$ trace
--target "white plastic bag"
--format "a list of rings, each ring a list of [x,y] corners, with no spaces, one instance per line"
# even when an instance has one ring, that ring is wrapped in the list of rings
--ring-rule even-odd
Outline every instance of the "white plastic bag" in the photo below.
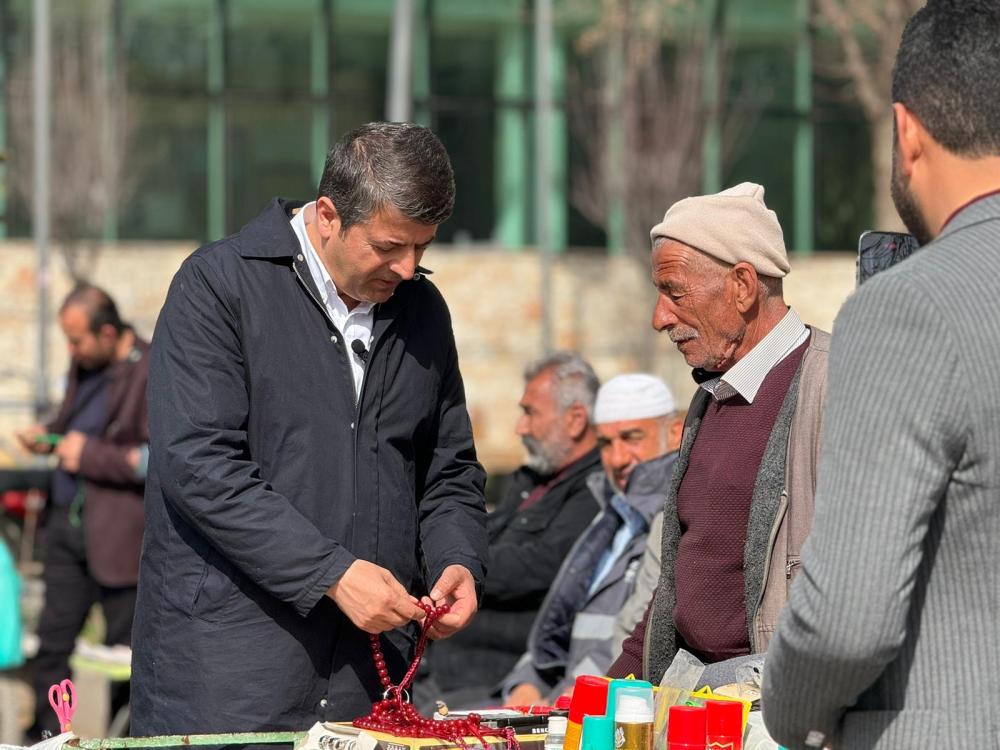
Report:
[[[654,750],[666,750],[666,735],[670,706],[684,704],[690,693],[696,690],[706,666],[693,655],[682,648],[677,653],[660,682],[655,704],[654,725]]]

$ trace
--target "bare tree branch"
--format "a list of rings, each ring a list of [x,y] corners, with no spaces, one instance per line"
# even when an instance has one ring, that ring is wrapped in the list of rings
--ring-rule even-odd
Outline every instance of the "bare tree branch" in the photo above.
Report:
[[[111,0],[94,0],[84,3],[60,4],[52,17],[52,117],[50,133],[53,170],[50,203],[53,241],[57,244],[71,276],[76,280],[87,278],[97,258],[106,218],[133,191],[135,183],[125,163],[134,132],[129,111],[125,72],[116,62],[110,36],[112,5]],[[12,191],[28,206],[34,200],[32,159],[35,131],[32,119],[32,59],[29,55],[19,58],[8,81],[11,109],[10,143],[13,166],[8,173]]]
[[[889,194],[891,171],[891,145],[886,138],[891,129],[891,77],[897,48],[906,20],[923,4],[922,0],[815,0],[818,17],[836,34],[840,56],[836,62],[843,65],[843,77],[850,81],[852,91],[869,125],[875,186],[875,220],[880,228],[899,227],[899,220]],[[818,66],[826,67],[822,60]]]
[[[601,18],[575,40],[582,62],[571,74],[567,105],[570,125],[583,153],[582,165],[575,170],[571,185],[571,202],[590,222],[608,231],[613,214],[620,210],[627,251],[644,257],[648,251],[648,231],[672,202],[700,191],[702,183],[702,143],[711,113],[705,101],[704,80],[708,58],[708,33],[703,24],[689,22],[702,17],[698,0],[675,0],[671,4],[651,0],[603,0]],[[739,116],[723,122],[723,154],[728,154],[751,131],[763,97],[758,89],[748,96],[745,87],[737,98]],[[727,49],[722,45],[719,88],[725,92]]]
[[[876,77],[880,71],[866,59],[861,47],[858,31],[859,14],[852,12],[839,0],[818,0],[818,9],[839,37],[846,68],[852,81],[857,98],[869,119],[875,116],[885,105],[885,100]]]

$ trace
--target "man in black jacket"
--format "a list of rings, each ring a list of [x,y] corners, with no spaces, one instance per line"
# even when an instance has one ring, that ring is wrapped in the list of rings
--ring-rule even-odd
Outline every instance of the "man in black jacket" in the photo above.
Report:
[[[302,729],[319,720],[346,720],[365,714],[382,692],[367,635],[379,632],[391,680],[400,680],[412,655],[420,595],[451,604],[451,612],[435,625],[436,638],[464,628],[476,611],[486,549],[483,469],[477,463],[448,308],[417,263],[454,206],[454,181],[448,155],[429,130],[410,124],[377,123],[350,132],[330,151],[315,202],[302,206],[277,199],[238,233],[202,248],[185,261],[173,282],[154,334],[149,393],[151,452],[146,498],[147,521],[133,643],[133,731],[136,735]]]
[[[489,544],[488,570],[480,614],[470,627],[449,640],[433,644],[428,660],[429,676],[418,689],[418,703],[427,710],[435,699],[442,699],[452,708],[466,708],[488,702],[526,647],[528,635],[537,612],[565,556],[600,508],[586,482],[587,476],[601,467],[592,417],[599,381],[591,366],[574,352],[559,352],[531,364],[525,371],[525,388],[520,403],[522,414],[515,428],[528,453],[528,461],[512,477],[507,492],[487,521]]]

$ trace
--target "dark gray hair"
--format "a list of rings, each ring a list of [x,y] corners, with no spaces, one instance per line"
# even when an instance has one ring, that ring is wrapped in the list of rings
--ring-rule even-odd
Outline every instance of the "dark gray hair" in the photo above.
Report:
[[[427,225],[439,225],[452,214],[455,196],[454,177],[449,157],[443,145],[436,135],[425,127],[409,123],[392,123],[380,122],[366,124],[346,134],[329,151],[318,190],[319,197],[328,197],[337,209],[342,234],[351,226],[368,221],[372,215],[392,205],[408,218]]]
[[[111,325],[117,334],[121,334],[128,326],[121,318],[117,307],[111,296],[104,290],[94,285],[84,282],[79,282],[69,293],[61,304],[59,311],[61,315],[69,306],[78,306],[86,312],[89,322],[89,330],[96,334],[100,332],[104,325]]]
[[[563,412],[575,404],[580,404],[586,411],[588,422],[592,422],[593,410],[600,382],[591,365],[577,353],[568,351],[559,351],[531,363],[525,368],[524,377],[526,383],[549,369],[553,372],[553,384],[558,410]]]
[[[893,72],[892,101],[903,104],[914,113],[933,138],[951,153],[971,158],[1000,155],[1000,4],[995,0],[931,0],[914,14],[903,32]]]

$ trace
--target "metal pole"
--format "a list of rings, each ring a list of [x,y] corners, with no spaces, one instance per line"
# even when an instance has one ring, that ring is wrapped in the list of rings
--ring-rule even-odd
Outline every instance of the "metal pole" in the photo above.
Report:
[[[104,139],[102,143],[103,178],[106,182],[108,199],[104,209],[102,241],[109,243],[117,241],[120,201],[119,184],[120,172],[116,170],[116,160],[122,158],[114,152],[119,148],[117,129],[121,121],[120,113],[127,105],[125,87],[119,84],[121,74],[119,68],[122,63],[120,57],[122,0],[111,0],[107,5],[96,9],[95,13],[107,16],[102,19],[105,50],[103,91],[105,99],[103,104],[106,115]]]
[[[434,63],[434,34],[437,8],[434,0],[423,0],[421,12],[415,12],[412,38],[414,46],[412,51],[410,97],[412,122],[433,129],[437,120],[433,104],[433,83],[432,74]]]
[[[228,32],[228,0],[213,0],[208,31],[207,89],[208,97],[206,158],[207,202],[207,240],[215,240],[225,235],[227,224],[227,163],[228,155],[226,145],[226,68]]]
[[[608,197],[607,216],[606,249],[610,255],[622,255],[626,248],[626,224],[625,213],[627,176],[620,165],[626,164],[625,151],[625,128],[622,113],[624,102],[625,18],[625,13],[616,15],[607,47],[605,63],[606,78],[602,100],[607,140],[604,167],[604,179]]]
[[[392,122],[408,122],[412,120],[412,59],[414,24],[414,9],[413,0],[396,0],[390,48],[389,67],[389,84],[387,88],[386,119]]]
[[[310,48],[310,86],[312,98],[312,105],[310,137],[310,160],[314,185],[318,185],[321,179],[330,142],[331,111],[330,82],[331,34],[333,11],[332,0],[318,0],[317,16],[319,21],[313,24]]]
[[[6,162],[8,151],[7,128],[6,129],[8,101],[6,96],[0,96],[0,240],[6,239],[8,230],[7,201],[7,195],[9,184]],[[8,38],[8,9],[7,4],[4,0],[0,0],[0,39],[4,39],[5,45]],[[0,53],[0,90],[8,92],[7,81],[7,51],[6,46]]]
[[[521,104],[528,94],[526,76],[527,41],[524,26],[508,22],[499,28],[496,61],[495,96],[498,102],[495,117],[495,131],[494,156],[496,167],[494,185],[495,215],[494,238],[506,250],[521,249],[527,242],[527,207],[530,190],[527,148],[529,144],[528,117]]]
[[[553,351],[552,309],[552,231],[549,201],[552,188],[552,142],[551,135],[552,95],[550,74],[552,37],[552,11],[551,0],[535,0],[535,26],[534,31],[535,65],[534,77],[535,91],[535,197],[536,241],[541,257],[541,274],[542,348],[544,355]]]
[[[49,0],[35,0],[33,7],[33,80],[34,180],[33,231],[36,246],[37,262],[36,282],[38,295],[35,400],[36,417],[40,418],[48,408],[48,337],[49,317],[48,313],[50,284],[49,269],[50,217],[50,100],[51,78],[50,69],[51,37]]]
[[[721,86],[722,48],[722,37],[725,25],[725,0],[710,0],[704,6],[706,18],[708,41],[705,52],[704,89],[704,99],[707,112],[706,131],[703,144],[703,191],[707,194],[719,192],[722,188],[722,145],[720,120],[723,103]]]
[[[795,63],[795,108],[797,117],[794,150],[794,215],[795,219],[794,248],[797,254],[805,256],[811,253],[815,244],[814,227],[814,131],[812,120],[812,34],[811,28],[812,10],[810,0],[796,0],[797,25]]]

